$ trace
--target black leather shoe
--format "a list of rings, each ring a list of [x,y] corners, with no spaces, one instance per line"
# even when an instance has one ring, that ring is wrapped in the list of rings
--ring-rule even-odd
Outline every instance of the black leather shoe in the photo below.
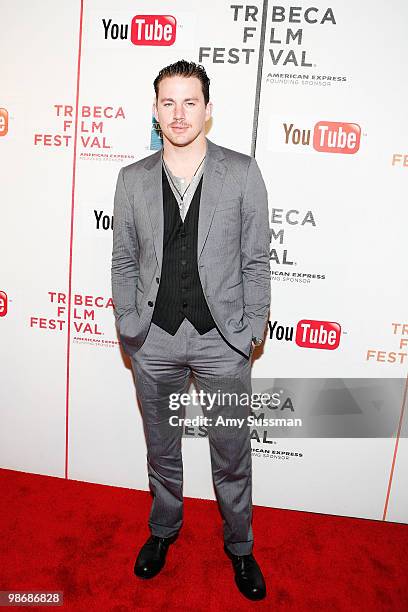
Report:
[[[168,538],[159,537],[154,535],[151,535],[142,547],[137,557],[134,568],[134,572],[136,576],[144,578],[151,578],[158,574],[165,564],[165,560],[169,545],[175,541],[178,535],[176,534]]]
[[[258,600],[263,599],[266,595],[266,587],[263,575],[259,566],[252,554],[244,555],[233,555],[224,544],[224,549],[226,553],[231,560],[235,573],[235,581],[241,593],[250,600]]]

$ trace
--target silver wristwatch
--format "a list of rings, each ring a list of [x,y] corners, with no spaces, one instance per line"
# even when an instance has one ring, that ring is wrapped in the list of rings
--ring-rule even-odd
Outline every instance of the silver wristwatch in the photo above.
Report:
[[[263,343],[263,339],[261,338],[253,337],[252,340],[255,346],[259,346]]]

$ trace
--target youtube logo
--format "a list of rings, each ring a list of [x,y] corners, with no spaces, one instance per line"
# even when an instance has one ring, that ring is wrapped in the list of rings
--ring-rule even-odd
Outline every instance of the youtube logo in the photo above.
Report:
[[[133,17],[131,25],[131,40],[134,45],[167,46],[173,45],[176,39],[176,21],[175,17],[168,15],[137,15]]]
[[[292,325],[283,325],[276,321],[268,321],[269,333],[269,338],[272,340],[287,342],[293,342],[300,347],[305,348],[309,348],[331,350],[337,349],[340,343],[341,327],[339,323],[331,321],[303,319],[298,321],[296,328]]]
[[[279,116],[272,116],[269,124],[268,145],[269,150],[279,152],[286,152],[290,150],[296,152],[315,153],[356,154],[360,148],[360,142],[363,135],[360,124],[336,121],[326,121],[320,120],[312,122],[309,117],[299,117],[291,121],[285,121]]]

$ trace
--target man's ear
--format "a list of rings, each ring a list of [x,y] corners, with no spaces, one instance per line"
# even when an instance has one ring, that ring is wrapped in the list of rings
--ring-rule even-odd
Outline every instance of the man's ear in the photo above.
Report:
[[[211,117],[211,116],[213,108],[213,105],[211,101],[209,101],[206,107],[206,117],[205,115],[206,121]]]
[[[158,116],[156,102],[154,99],[152,106],[152,113],[155,117],[155,118],[158,123]]]

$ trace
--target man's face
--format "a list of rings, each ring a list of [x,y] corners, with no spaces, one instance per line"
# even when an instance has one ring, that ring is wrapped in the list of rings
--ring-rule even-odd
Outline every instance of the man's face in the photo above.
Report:
[[[163,137],[168,139],[174,146],[186,146],[195,140],[199,134],[204,133],[206,121],[210,118],[212,106],[210,101],[206,107],[200,81],[197,77],[172,76],[164,78],[159,85],[158,98],[153,105],[153,113],[160,126],[163,133]]]

